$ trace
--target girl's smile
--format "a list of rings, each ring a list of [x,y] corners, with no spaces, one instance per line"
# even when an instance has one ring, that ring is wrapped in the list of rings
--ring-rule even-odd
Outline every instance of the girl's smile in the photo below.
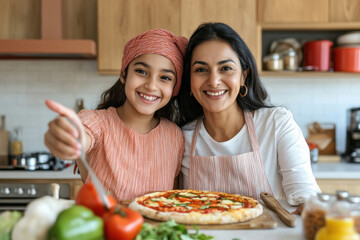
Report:
[[[146,103],[151,103],[155,102],[155,101],[160,99],[161,98],[156,96],[145,94],[147,93],[138,92],[138,94],[141,100],[145,102]]]

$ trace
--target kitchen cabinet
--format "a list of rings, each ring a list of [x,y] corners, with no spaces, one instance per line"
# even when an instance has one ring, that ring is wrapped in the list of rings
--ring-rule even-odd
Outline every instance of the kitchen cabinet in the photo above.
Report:
[[[261,23],[303,23],[326,22],[328,19],[328,0],[294,0],[290,1],[286,0],[258,0],[258,21]]]
[[[356,0],[295,0],[291,1],[285,0],[258,0],[258,21],[261,23],[308,23],[331,22],[353,22],[360,21],[360,1]]]
[[[360,16],[358,13],[360,9],[360,2],[357,0],[347,0],[343,1],[331,0],[296,0],[292,1],[280,0],[257,0],[259,35],[258,55],[256,57],[258,66],[263,66],[262,60],[269,52],[269,48],[271,41],[287,38],[295,38],[301,43],[306,41],[320,39],[327,39],[336,43],[337,37],[351,31],[358,31],[360,28]],[[290,77],[294,76],[309,77],[319,76],[350,77],[360,75],[356,73],[330,72],[290,72],[282,71],[278,72],[266,71],[262,71],[262,67],[259,67],[261,76],[285,76]]]
[[[138,34],[151,29],[158,28],[165,28],[177,34],[181,33],[179,23],[180,19],[179,14],[180,4],[180,0],[112,0],[104,1],[98,0],[98,72],[104,74],[112,74],[119,75],[122,59],[123,49],[127,41]]]
[[[180,17],[181,29],[181,34],[189,38],[191,35],[201,23],[208,22],[222,22],[227,24],[233,28],[242,38],[256,57],[257,53],[257,35],[256,12],[256,1],[250,0],[181,0],[181,13]]]
[[[329,14],[330,16],[329,21],[332,22],[360,22],[360,1],[358,0],[340,0],[342,1],[336,0],[329,0],[330,6]]]
[[[0,39],[41,39],[41,0],[0,0]],[[97,37],[96,19],[96,0],[62,0],[62,15],[63,23],[62,21],[63,28],[62,30],[64,39],[91,39],[96,41]]]
[[[328,193],[333,194],[338,190],[344,190],[349,192],[350,194],[355,195],[360,195],[360,179],[318,179],[316,180],[320,188],[323,193]]]
[[[105,2],[98,0],[98,72],[101,74],[119,74],[124,45],[129,40],[136,35],[147,30],[157,28],[164,28],[178,34],[189,38],[199,24],[206,22],[223,22],[228,24],[236,30],[243,38],[255,55],[256,55],[257,46],[256,41],[257,37],[256,18],[256,2],[252,0],[119,0],[110,0]]]

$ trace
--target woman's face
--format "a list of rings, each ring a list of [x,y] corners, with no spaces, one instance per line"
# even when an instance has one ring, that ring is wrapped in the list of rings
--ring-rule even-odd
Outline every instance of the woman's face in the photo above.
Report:
[[[227,42],[220,40],[210,40],[202,43],[196,46],[193,52],[191,63],[191,90],[194,96],[203,108],[205,113],[207,112],[221,112],[228,109],[231,107],[237,107],[236,99],[239,93],[240,87],[244,85],[245,79],[242,74],[240,61],[236,53]]]

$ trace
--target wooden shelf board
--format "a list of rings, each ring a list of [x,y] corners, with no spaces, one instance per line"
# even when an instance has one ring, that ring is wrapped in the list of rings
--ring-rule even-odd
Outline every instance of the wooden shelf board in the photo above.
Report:
[[[321,30],[325,31],[330,30],[359,30],[360,28],[360,22],[320,22],[318,23],[260,23],[259,25],[262,30],[285,30],[289,31],[304,30]]]
[[[337,77],[335,78],[342,77],[360,77],[360,73],[337,72],[317,72],[313,71],[303,72],[281,71],[282,72],[271,71],[260,71],[260,76],[282,77]]]

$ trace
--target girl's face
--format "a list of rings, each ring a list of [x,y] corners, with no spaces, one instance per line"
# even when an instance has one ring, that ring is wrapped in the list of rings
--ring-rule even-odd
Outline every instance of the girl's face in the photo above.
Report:
[[[195,47],[192,57],[191,64],[191,90],[194,96],[203,108],[205,113],[207,112],[221,112],[232,107],[237,107],[236,99],[239,93],[240,87],[244,85],[246,76],[243,76],[239,59],[236,53],[227,42],[220,40],[210,40],[202,43]]]
[[[126,101],[124,105],[127,105],[132,108],[137,112],[144,115],[152,115],[167,104],[171,98],[176,81],[176,71],[174,66],[170,60],[163,56],[155,54],[146,54],[138,57],[131,62],[128,66],[126,80],[121,76],[121,80],[125,85]]]

